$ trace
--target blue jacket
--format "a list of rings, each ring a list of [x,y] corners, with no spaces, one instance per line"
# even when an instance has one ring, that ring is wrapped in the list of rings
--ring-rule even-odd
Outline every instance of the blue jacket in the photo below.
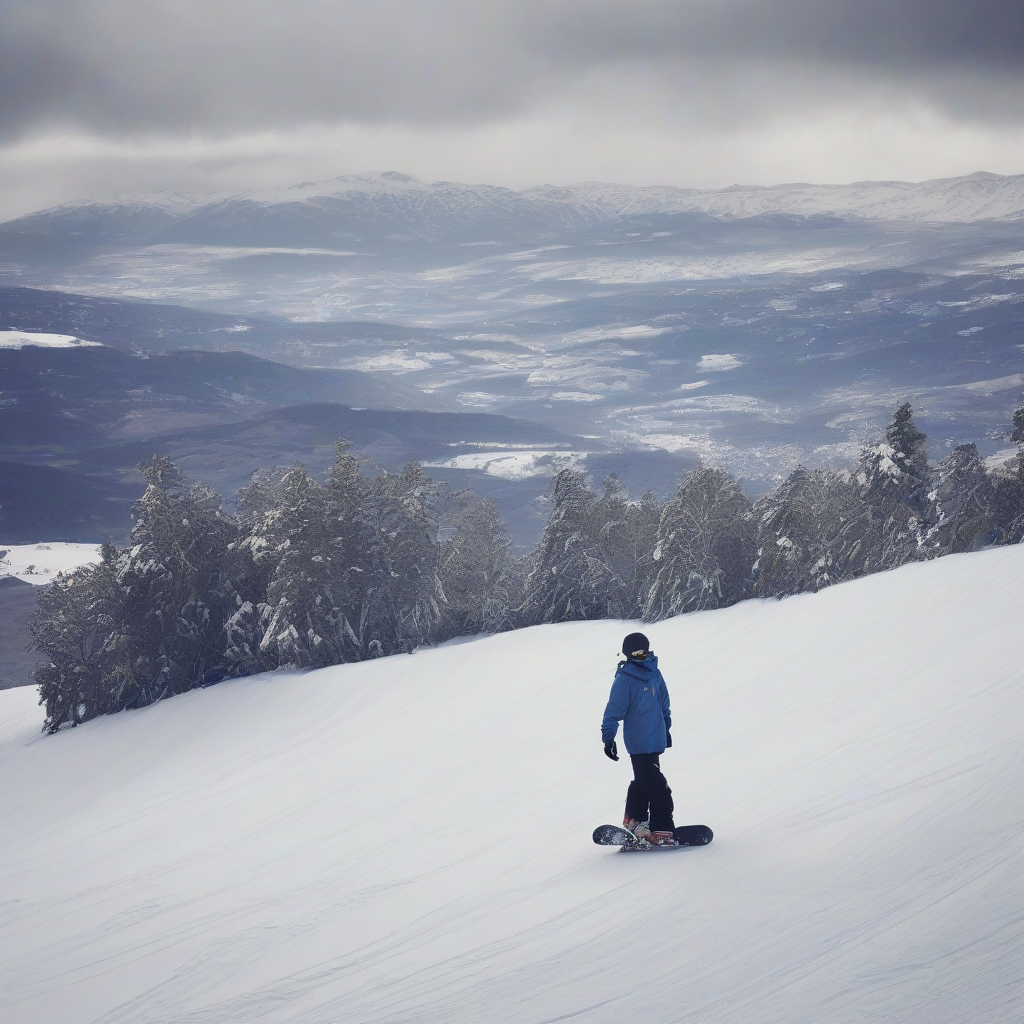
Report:
[[[602,724],[602,742],[607,743],[615,738],[619,721],[623,719],[623,739],[628,754],[661,753],[666,749],[666,732],[671,726],[670,700],[666,684],[658,668],[657,656],[651,655],[646,660],[621,662],[616,674]]]

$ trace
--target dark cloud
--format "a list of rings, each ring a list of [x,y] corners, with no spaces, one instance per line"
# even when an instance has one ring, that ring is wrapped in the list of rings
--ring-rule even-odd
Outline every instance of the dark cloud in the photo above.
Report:
[[[965,119],[1024,119],[1024,4],[986,0],[672,0],[521,0],[399,2],[395,0],[292,0],[287,2],[203,0],[0,0],[0,132],[9,140],[29,132],[68,127],[111,135],[147,133],[218,133],[352,120],[420,124],[470,124],[522,112],[589,77],[629,72],[652,80],[682,98],[697,80],[727,83],[720,91],[704,89],[701,107],[709,119],[782,104],[798,109],[846,89],[890,84]]]
[[[1019,73],[1024,55],[1024,5],[1006,0],[751,0],[689,3],[637,0],[629,5],[606,3],[589,6],[590,18],[561,19],[559,38],[567,48],[575,42],[581,53],[601,53],[608,59],[629,50],[634,55],[674,52],[695,56],[721,56],[818,62],[836,61],[899,74],[911,69],[924,69],[941,75],[955,67],[989,71],[1000,68]]]

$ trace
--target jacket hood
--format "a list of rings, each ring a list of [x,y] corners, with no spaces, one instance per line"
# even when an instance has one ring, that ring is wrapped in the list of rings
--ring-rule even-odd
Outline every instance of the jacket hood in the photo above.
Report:
[[[658,661],[657,656],[652,653],[644,661],[636,661],[628,660],[621,663],[619,671],[628,672],[641,678],[657,671],[658,667]]]

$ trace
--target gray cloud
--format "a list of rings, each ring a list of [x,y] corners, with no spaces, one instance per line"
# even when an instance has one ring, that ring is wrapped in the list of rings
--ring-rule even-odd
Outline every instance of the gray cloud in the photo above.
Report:
[[[1024,4],[994,0],[858,0],[585,0],[426,0],[422,2],[329,0],[175,2],[171,0],[0,0],[0,132],[7,141],[35,133],[71,128],[110,136],[238,132],[350,121],[423,125],[470,125],[519,114],[595,82],[656,83],[663,107],[677,106],[708,121],[760,116],[768,109],[798,111],[864,90],[894,89],[969,122],[1024,121]]]
[[[984,67],[1003,66],[1018,73],[1024,50],[1024,7],[1006,0],[802,0],[732,0],[679,4],[653,0],[640,0],[627,6],[615,3],[588,5],[596,16],[561,25],[561,37],[567,44],[578,39],[583,50],[611,55],[631,49],[634,54],[649,54],[657,51],[818,61],[838,61],[901,73],[912,67],[944,73],[954,66]]]

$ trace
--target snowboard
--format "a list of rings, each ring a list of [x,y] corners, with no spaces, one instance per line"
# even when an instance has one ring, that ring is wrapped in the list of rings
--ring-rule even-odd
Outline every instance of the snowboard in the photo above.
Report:
[[[624,828],[613,825],[600,825],[593,833],[594,844],[602,845],[617,846],[630,851],[677,849],[684,846],[704,846],[713,840],[713,831],[705,825],[689,825],[676,827],[674,834],[681,847],[660,847],[642,843]]]

